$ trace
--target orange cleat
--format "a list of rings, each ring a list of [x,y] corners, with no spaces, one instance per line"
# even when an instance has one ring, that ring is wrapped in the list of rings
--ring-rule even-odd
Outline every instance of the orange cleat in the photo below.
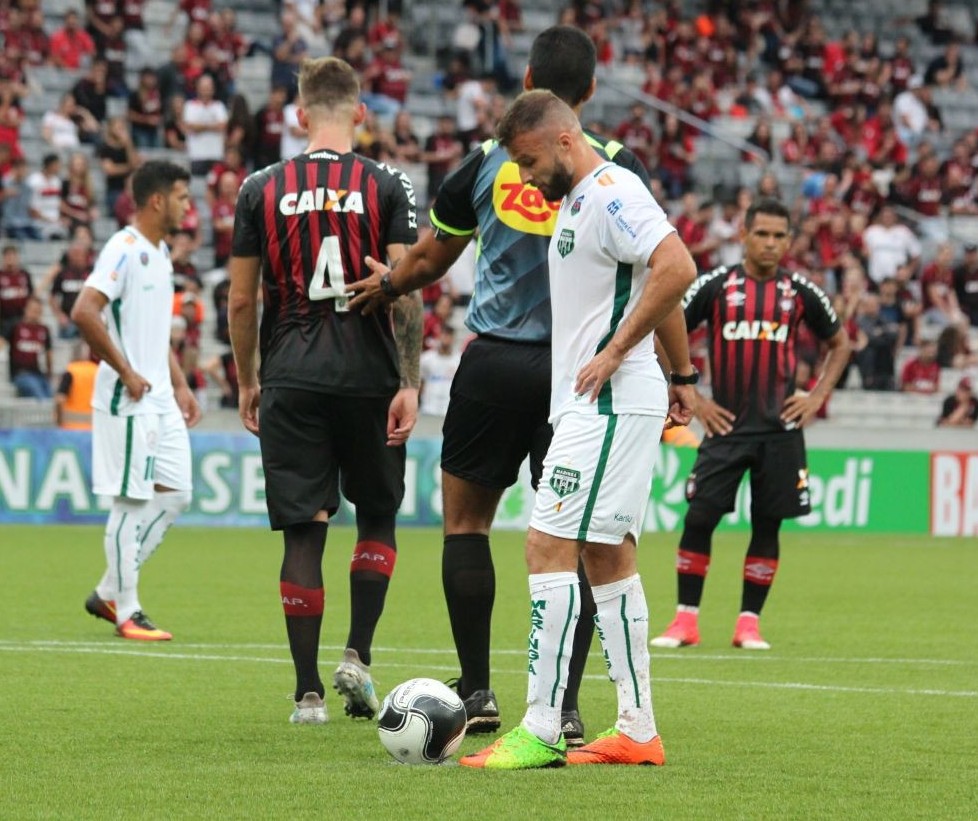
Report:
[[[594,741],[577,749],[568,750],[567,759],[569,765],[591,764],[655,765],[660,766],[665,764],[665,755],[660,736],[653,737],[650,741],[642,743],[635,741],[617,729],[613,729],[600,734]]]
[[[116,635],[122,638],[145,641],[167,641],[172,639],[172,634],[156,627],[142,611],[136,611],[129,619],[116,628]]]
[[[759,629],[759,618],[756,614],[742,613],[737,620],[732,643],[734,647],[750,650],[771,650],[771,645],[760,636]]]
[[[673,649],[681,647],[698,645],[700,641],[698,626],[698,614],[693,612],[680,611],[663,634],[650,640],[650,646],[658,648]]]
[[[114,626],[116,622],[116,611],[115,602],[111,600],[104,600],[99,597],[97,592],[93,592],[86,600],[84,606],[86,611],[93,616],[111,622]]]

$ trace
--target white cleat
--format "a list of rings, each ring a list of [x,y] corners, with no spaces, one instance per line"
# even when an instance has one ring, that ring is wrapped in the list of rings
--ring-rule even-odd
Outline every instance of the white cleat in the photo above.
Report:
[[[320,725],[328,723],[328,716],[325,705],[321,697],[316,692],[306,692],[300,702],[295,702],[295,708],[289,719],[290,723],[297,724]]]
[[[333,687],[346,700],[345,713],[354,718],[374,718],[378,712],[380,705],[368,666],[364,665],[355,650],[348,648],[344,651],[344,658],[335,671],[333,677]]]

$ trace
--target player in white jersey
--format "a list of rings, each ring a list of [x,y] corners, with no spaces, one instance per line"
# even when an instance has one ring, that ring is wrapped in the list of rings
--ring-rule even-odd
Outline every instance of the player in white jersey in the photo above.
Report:
[[[88,613],[115,623],[117,636],[139,640],[169,640],[171,634],[156,627],[144,614],[138,596],[139,569],[158,547],[169,525],[190,505],[192,474],[188,428],[199,422],[200,410],[169,343],[173,292],[173,269],[164,238],[181,224],[189,204],[189,172],[167,161],[150,161],[133,173],[132,186],[136,209],[131,225],[116,233],[104,247],[72,311],[72,318],[100,362],[93,398],[93,492],[113,497],[104,539],[107,569],[84,605]]]
[[[506,769],[582,764],[664,764],[665,758],[653,717],[647,640],[648,612],[636,562],[636,543],[649,493],[656,449],[666,418],[683,425],[692,418],[692,387],[667,387],[657,363],[652,338],[654,329],[680,382],[692,380],[684,317],[678,303],[697,273],[691,257],[647,189],[633,173],[604,161],[588,144],[571,109],[548,91],[531,91],[520,96],[498,124],[498,138],[519,168],[522,181],[536,186],[549,202],[563,199],[549,251],[550,292],[553,312],[551,421],[555,432],[544,466],[526,544],[531,599],[528,708],[522,723],[483,751],[460,759],[465,766]],[[597,607],[595,622],[618,698],[618,718],[615,727],[579,749],[568,751],[560,730],[560,708],[567,677],[571,633],[581,610],[576,567],[582,557]]]

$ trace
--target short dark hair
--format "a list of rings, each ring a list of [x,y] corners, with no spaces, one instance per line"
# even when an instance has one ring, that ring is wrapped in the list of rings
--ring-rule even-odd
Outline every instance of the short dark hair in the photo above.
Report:
[[[168,194],[178,181],[190,182],[190,175],[188,170],[181,166],[166,160],[149,160],[132,173],[132,189],[134,202],[137,208],[145,206],[151,196],[158,193]]]
[[[592,39],[581,30],[572,26],[556,25],[543,31],[533,40],[528,61],[530,79],[534,88],[551,91],[573,108],[584,100],[593,82],[596,63],[596,51]]]
[[[565,103],[550,90],[535,89],[523,93],[517,97],[504,114],[497,125],[497,138],[500,146],[507,147],[521,134],[532,131],[542,126],[552,117],[559,117],[564,113],[569,113],[576,123],[576,118]]]
[[[748,230],[752,227],[756,214],[764,214],[769,216],[782,217],[788,222],[789,231],[791,227],[791,215],[789,210],[781,201],[771,197],[765,197],[757,200],[748,207],[745,217],[745,226]]]
[[[43,156],[42,163],[42,167],[46,168],[56,162],[60,162],[60,156],[56,153],[48,153]]]

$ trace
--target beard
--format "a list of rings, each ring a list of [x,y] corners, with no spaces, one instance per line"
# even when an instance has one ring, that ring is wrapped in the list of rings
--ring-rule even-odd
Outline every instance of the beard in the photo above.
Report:
[[[556,202],[564,198],[573,189],[573,172],[572,168],[563,166],[556,162],[552,178],[545,183],[536,185],[547,201]]]

